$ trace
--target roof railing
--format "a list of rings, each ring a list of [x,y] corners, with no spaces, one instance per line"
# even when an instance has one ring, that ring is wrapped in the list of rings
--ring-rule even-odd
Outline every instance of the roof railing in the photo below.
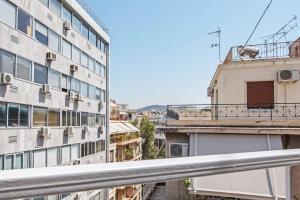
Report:
[[[112,163],[70,166],[42,168],[15,170],[6,170],[0,172],[0,200],[4,200],[26,198],[64,193],[68,193],[86,191],[130,185],[159,182],[169,180],[178,180],[187,178],[207,176],[253,170],[289,166],[300,165],[300,149],[284,150],[257,152],[216,155],[178,158],[141,161],[122,163]]]

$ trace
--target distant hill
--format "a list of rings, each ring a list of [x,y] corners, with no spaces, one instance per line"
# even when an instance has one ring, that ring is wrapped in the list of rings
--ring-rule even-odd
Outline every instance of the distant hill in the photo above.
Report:
[[[151,105],[141,108],[135,110],[138,112],[153,111],[165,112],[166,110],[166,106],[164,105]]]

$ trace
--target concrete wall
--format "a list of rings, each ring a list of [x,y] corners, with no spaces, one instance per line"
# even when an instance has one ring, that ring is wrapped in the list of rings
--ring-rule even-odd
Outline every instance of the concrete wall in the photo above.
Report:
[[[224,65],[220,65],[218,69],[216,77],[214,81],[216,81],[214,89],[214,98],[212,101],[219,104],[247,104],[247,98],[246,83],[249,81],[275,81],[275,91],[274,89],[275,97],[275,103],[295,103],[299,102],[300,96],[298,92],[300,88],[300,80],[295,83],[290,83],[286,84],[286,93],[284,84],[277,83],[277,72],[280,70],[291,69],[295,69],[300,70],[300,59],[279,59],[272,61],[248,61],[235,63]],[[218,91],[218,103],[216,100],[216,91]]]

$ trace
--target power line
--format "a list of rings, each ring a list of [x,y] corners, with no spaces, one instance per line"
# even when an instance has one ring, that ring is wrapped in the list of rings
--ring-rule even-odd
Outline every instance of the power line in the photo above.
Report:
[[[273,1],[274,0],[270,0],[269,4],[268,4],[260,18],[256,25],[251,34],[244,45],[243,48],[243,50],[248,43],[252,37],[259,25],[267,11],[271,5]]]

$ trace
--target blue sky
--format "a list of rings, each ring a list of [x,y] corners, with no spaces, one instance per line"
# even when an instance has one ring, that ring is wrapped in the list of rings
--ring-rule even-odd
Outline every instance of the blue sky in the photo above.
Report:
[[[109,30],[111,41],[111,98],[115,99],[120,103],[127,103],[133,108],[154,104],[175,104],[210,103],[205,93],[218,63],[218,50],[210,48],[210,44],[217,41],[217,37],[207,35],[208,32],[215,30],[218,25],[222,28],[222,60],[231,46],[239,45],[245,42],[266,6],[270,0],[254,0],[248,1],[232,0],[104,0],[87,0],[88,4],[99,16]],[[250,43],[263,43],[262,36],[274,33],[295,15],[300,15],[300,0],[274,0],[270,8]],[[299,27],[288,35],[289,40],[296,39],[300,34]]]

